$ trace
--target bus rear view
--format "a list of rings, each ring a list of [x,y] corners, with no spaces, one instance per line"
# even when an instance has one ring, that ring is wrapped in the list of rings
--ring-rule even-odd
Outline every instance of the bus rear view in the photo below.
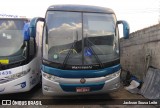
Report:
[[[129,32],[129,28],[128,24],[124,21],[116,22],[116,17],[114,13],[111,9],[93,6],[77,5],[53,5],[48,8],[45,19],[42,20],[45,21],[43,36],[43,52],[42,71],[42,87],[44,95],[71,95],[99,93],[104,93],[118,89],[120,86],[120,76],[121,68],[120,64],[119,45],[119,41],[118,24],[122,23],[125,29],[124,32],[126,38],[128,38]],[[34,20],[38,21],[42,21],[41,17],[40,19],[35,18]]]
[[[34,38],[30,38],[28,34],[29,21],[28,19],[20,18],[0,18],[0,94],[4,94],[22,92],[28,91],[32,88],[39,82],[40,78],[40,74],[39,70],[41,69],[37,67],[38,61],[36,54],[37,50],[36,52],[37,47]]]

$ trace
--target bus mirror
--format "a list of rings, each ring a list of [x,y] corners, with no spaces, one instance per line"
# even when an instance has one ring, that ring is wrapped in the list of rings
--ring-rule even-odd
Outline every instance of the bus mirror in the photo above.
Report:
[[[123,26],[123,35],[124,39],[128,39],[129,37],[130,28],[128,23],[126,21],[122,20],[118,21],[117,20],[117,24],[122,24]]]
[[[36,17],[37,18],[33,18],[30,22],[29,31],[29,35],[34,38],[36,37],[36,26],[38,21],[40,21],[44,22],[46,20],[44,18]]]
[[[30,40],[29,31],[29,23],[25,23],[24,26],[23,31],[24,41],[29,41]]]

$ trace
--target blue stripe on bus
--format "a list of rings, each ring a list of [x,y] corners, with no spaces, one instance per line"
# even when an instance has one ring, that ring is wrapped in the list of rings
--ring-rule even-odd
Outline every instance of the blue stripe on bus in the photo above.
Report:
[[[90,84],[60,84],[61,87],[64,91],[69,92],[76,92],[76,88],[78,87],[82,88],[85,87],[89,87],[90,89],[90,91],[97,91],[102,89],[105,83],[103,82],[98,82],[100,83],[96,83],[92,84],[94,83]]]
[[[121,64],[110,67],[102,69],[94,70],[64,70],[51,67],[50,67],[43,65],[42,66],[42,71],[49,74],[54,75],[58,77],[67,78],[92,78],[105,76],[113,73],[119,71],[121,67],[120,65]]]

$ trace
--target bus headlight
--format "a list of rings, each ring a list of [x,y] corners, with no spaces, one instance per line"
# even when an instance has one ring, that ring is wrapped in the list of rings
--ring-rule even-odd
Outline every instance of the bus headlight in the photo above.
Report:
[[[120,75],[120,71],[116,72],[112,74],[106,76],[107,80],[117,77]]]
[[[27,75],[25,74],[29,73],[30,69],[26,70],[28,71],[23,71],[19,73],[18,73],[5,77],[6,79],[13,80],[21,77]]]
[[[49,80],[54,81],[55,81],[60,77],[57,77],[53,75],[51,75],[47,73],[43,73],[43,77],[44,77]]]

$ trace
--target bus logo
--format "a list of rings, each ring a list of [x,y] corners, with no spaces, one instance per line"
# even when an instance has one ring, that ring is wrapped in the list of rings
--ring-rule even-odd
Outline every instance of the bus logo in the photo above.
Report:
[[[24,88],[26,87],[26,82],[22,82],[24,83],[21,83],[21,87]]]
[[[86,81],[83,77],[80,81],[83,85]]]

